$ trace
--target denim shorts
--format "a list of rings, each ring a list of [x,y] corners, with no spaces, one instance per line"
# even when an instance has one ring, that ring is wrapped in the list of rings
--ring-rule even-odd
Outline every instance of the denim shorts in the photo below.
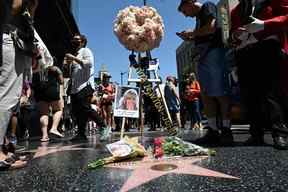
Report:
[[[227,70],[226,61],[225,57],[226,49],[224,48],[209,48],[207,49],[208,44],[204,44],[203,46],[202,43],[199,47],[197,44],[198,51],[200,52],[200,57],[198,65],[197,64],[198,76],[201,88],[201,92],[208,96],[222,96],[226,95],[225,80],[226,82],[225,74]],[[201,52],[202,49],[202,54]]]

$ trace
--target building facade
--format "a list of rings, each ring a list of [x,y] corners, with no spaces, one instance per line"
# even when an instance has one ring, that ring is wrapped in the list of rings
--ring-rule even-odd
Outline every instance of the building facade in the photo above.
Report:
[[[182,99],[184,95],[185,81],[188,75],[189,74],[193,72],[197,74],[197,66],[199,57],[196,51],[194,42],[192,41],[183,41],[180,45],[176,50],[176,51],[177,73],[179,85],[179,94],[181,99]]]
[[[76,22],[78,23],[79,21],[79,0],[71,0],[71,10]]]
[[[177,69],[177,73],[179,81],[184,81],[186,77],[189,73],[193,72],[197,73],[197,71],[198,55],[196,51],[194,42],[192,41],[183,41],[177,49],[176,52]]]

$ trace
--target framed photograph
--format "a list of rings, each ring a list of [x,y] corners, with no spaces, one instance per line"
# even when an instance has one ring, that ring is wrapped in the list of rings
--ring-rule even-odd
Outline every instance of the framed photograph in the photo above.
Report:
[[[113,156],[118,157],[123,157],[127,156],[133,151],[131,146],[127,143],[122,140],[118,141],[114,143],[108,144],[106,146],[109,151]]]
[[[139,88],[135,87],[125,86],[117,86],[116,89],[115,99],[114,106],[114,116],[117,117],[124,117],[135,118],[139,118],[139,100],[140,92]]]

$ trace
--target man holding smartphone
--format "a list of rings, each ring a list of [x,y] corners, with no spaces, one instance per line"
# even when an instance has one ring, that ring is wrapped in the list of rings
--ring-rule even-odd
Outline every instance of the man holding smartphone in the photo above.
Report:
[[[221,35],[221,28],[218,27],[216,23],[217,15],[217,6],[211,2],[206,2],[202,4],[195,0],[182,0],[177,10],[187,17],[196,18],[196,26],[194,30],[190,31],[183,31],[176,34],[185,41],[193,40],[200,56],[199,63],[197,66],[200,85],[202,90],[201,90],[205,113],[208,119],[208,131],[206,135],[196,141],[199,144],[216,144],[229,145],[233,144],[233,136],[230,128],[229,107],[229,101],[225,87],[225,75],[226,69],[225,56],[226,50],[223,45]],[[218,124],[215,117],[221,117],[222,121]]]

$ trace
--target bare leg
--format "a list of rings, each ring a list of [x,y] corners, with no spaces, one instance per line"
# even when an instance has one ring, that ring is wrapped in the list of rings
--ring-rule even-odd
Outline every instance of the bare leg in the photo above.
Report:
[[[48,115],[42,115],[40,118],[40,122],[41,126],[42,136],[41,141],[47,141],[49,140],[48,133],[48,117],[49,119]]]
[[[177,114],[176,112],[176,117],[177,123],[179,128],[181,128],[181,123],[180,112],[178,112]]]
[[[11,119],[11,136],[16,137],[17,123],[17,116],[15,116],[13,115]]]
[[[106,114],[107,116],[106,117],[107,121],[106,119],[107,123],[107,126],[112,127],[112,121],[111,116],[112,106],[111,105],[107,105],[106,110]]]
[[[53,101],[51,104],[53,112],[56,111],[53,115],[53,121],[51,129],[49,132],[50,133],[51,133],[60,137],[64,137],[63,136],[58,130],[58,127],[63,114],[63,107],[64,105],[63,100],[59,100],[57,101]]]
[[[63,112],[62,111],[62,110],[55,112],[53,116],[53,121],[52,126],[50,132],[51,133],[55,134],[61,137],[63,137],[63,136],[58,130],[58,126],[62,117]]]
[[[107,125],[108,124],[107,120],[107,116],[106,105],[102,105],[102,110],[101,108],[102,113],[102,117],[103,119],[105,124]]]
[[[42,134],[41,142],[42,141],[44,142],[49,140],[48,133],[48,123],[49,119],[48,115],[49,111],[49,103],[48,103],[45,101],[41,101],[37,104],[39,105],[40,115],[40,123]]]

